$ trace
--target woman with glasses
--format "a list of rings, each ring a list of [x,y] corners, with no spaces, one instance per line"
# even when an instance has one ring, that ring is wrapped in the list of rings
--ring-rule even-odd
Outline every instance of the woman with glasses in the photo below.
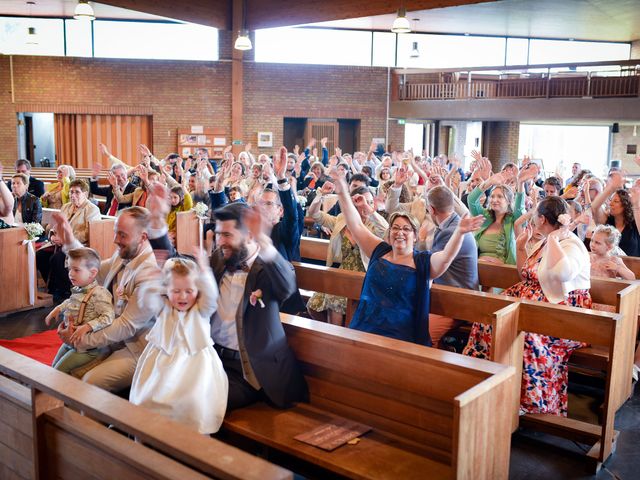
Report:
[[[356,195],[349,198],[347,185],[343,178],[336,178],[336,189],[347,226],[362,253],[370,258],[358,307],[349,326],[351,328],[423,345],[432,346],[429,331],[429,304],[430,282],[445,272],[457,254],[462,244],[464,234],[479,229],[485,219],[481,216],[463,218],[443,250],[436,253],[414,250],[419,226],[413,215],[402,212],[394,212],[389,219],[388,243],[373,235],[364,225],[358,212],[365,198]]]
[[[336,216],[327,213],[320,210],[323,194],[329,193],[334,185],[328,182],[318,189],[318,194],[309,207],[308,213],[318,225],[332,230],[327,255],[326,265],[330,267],[339,262],[339,269],[364,272],[369,261],[369,255],[359,248],[353,234],[347,224],[345,216],[342,212]],[[350,194],[358,204],[355,214],[358,218],[359,225],[378,241],[382,238],[388,227],[386,220],[375,211],[374,199],[368,187],[357,187]],[[307,309],[312,318],[334,324],[343,325],[343,317],[346,313],[347,298],[323,293],[317,291],[308,302]],[[345,195],[349,197],[349,189],[345,186]]]

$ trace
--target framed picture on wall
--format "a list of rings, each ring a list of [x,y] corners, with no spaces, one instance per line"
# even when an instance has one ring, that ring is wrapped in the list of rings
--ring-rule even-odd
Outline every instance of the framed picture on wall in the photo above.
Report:
[[[273,133],[271,132],[258,132],[257,146],[260,147],[273,147]]]

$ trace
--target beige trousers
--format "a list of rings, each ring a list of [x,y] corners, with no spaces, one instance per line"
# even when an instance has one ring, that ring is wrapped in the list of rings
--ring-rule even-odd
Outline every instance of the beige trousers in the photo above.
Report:
[[[83,381],[109,391],[116,392],[128,388],[131,384],[137,363],[137,358],[125,347],[113,353],[101,363],[83,376]]]

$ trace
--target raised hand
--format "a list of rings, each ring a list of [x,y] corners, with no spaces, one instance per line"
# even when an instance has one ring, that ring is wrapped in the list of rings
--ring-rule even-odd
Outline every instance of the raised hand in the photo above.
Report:
[[[138,147],[138,149],[141,155],[147,157],[145,156],[149,156],[149,158],[152,154],[150,150],[146,145],[142,144],[141,143]]]
[[[465,215],[460,221],[457,228],[460,233],[464,234],[476,231],[480,229],[485,221],[485,217],[483,215],[479,215],[474,217],[468,216],[470,215]]]
[[[244,151],[246,152],[250,152],[252,148],[252,144],[253,143],[249,142],[245,145],[245,147]]]
[[[243,218],[243,222],[254,239],[259,242],[269,241],[269,236],[271,227],[268,219],[268,215],[265,214],[260,207],[256,205],[245,212]]]
[[[333,193],[335,189],[335,185],[331,182],[327,181],[322,185],[321,190],[322,194],[329,194]]]
[[[529,222],[524,230],[518,236],[516,240],[516,244],[517,250],[525,250],[527,244],[533,236],[533,228],[531,222]]]
[[[335,151],[335,156],[338,158],[342,157],[342,152],[341,148],[337,147],[333,150]]]
[[[92,178],[98,178],[102,170],[102,165],[98,162],[94,162],[92,166],[92,174],[91,172]]]
[[[522,168],[518,174],[518,181],[521,183],[534,179],[538,176],[539,172],[539,168],[537,164],[533,163],[529,163],[522,167]]]
[[[296,144],[295,146],[294,144],[293,153],[297,156],[299,156],[300,148],[300,146]]]
[[[68,219],[65,215],[60,212],[56,212],[52,214],[52,219],[56,226],[55,230],[58,237],[62,245],[67,245],[73,242],[74,238],[73,231]]]
[[[110,156],[110,153],[106,145],[102,143],[100,144],[99,145],[99,150],[102,155],[106,156]]]
[[[326,146],[328,141],[328,137],[324,137],[320,139],[321,145],[322,148],[326,148]]]
[[[117,181],[117,180],[114,173],[110,171],[109,170],[107,177],[107,179],[111,187],[115,189],[118,186]]]
[[[149,182],[148,177],[148,173],[147,169],[144,165],[140,165],[136,168],[137,174],[142,181],[147,186]]]
[[[612,172],[609,176],[609,180],[607,181],[607,185],[616,190],[624,188],[625,183],[625,179],[623,174],[620,172]]]
[[[405,183],[406,183],[409,177],[408,170],[405,166],[403,166],[397,169],[396,168],[395,174],[394,187],[396,188],[400,188]]]
[[[165,185],[156,182],[148,187],[148,195],[146,203],[147,208],[155,218],[166,218],[170,210],[170,195],[169,190]]]
[[[316,140],[315,138],[311,138],[309,142],[309,144],[307,148],[312,149],[316,144]]]
[[[192,161],[191,158],[187,158],[185,161],[184,170],[187,171],[191,170],[192,165]]]
[[[288,161],[287,155],[287,151],[286,147],[282,146],[274,156],[274,172],[277,178],[281,179],[285,178],[286,174],[287,161]]]

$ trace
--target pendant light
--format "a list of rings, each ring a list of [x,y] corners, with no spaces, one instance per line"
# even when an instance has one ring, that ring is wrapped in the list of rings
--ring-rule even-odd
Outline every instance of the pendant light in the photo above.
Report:
[[[27,29],[27,34],[25,43],[28,45],[38,45],[39,43],[36,28],[33,26],[29,26]],[[32,15],[32,8],[36,3],[32,1],[28,1],[26,2],[28,9],[28,14],[31,21]]]
[[[249,32],[246,26],[246,0],[243,0],[242,5],[242,28],[239,32],[234,44],[234,48],[238,50],[244,51],[252,49],[252,43],[249,37]]]
[[[252,50],[252,44],[250,39],[248,30],[244,29],[239,31],[234,46],[235,49],[240,50]]]
[[[419,58],[420,54],[418,48],[418,42],[412,42],[412,49],[410,54],[410,58]]]
[[[402,6],[397,13],[397,17],[394,21],[391,30],[394,33],[407,33],[411,32],[410,24],[406,16],[406,9]]]
[[[95,16],[94,11],[90,4],[85,0],[80,0],[76,6],[74,13],[74,19],[78,20],[82,20],[91,21],[95,20]]]

